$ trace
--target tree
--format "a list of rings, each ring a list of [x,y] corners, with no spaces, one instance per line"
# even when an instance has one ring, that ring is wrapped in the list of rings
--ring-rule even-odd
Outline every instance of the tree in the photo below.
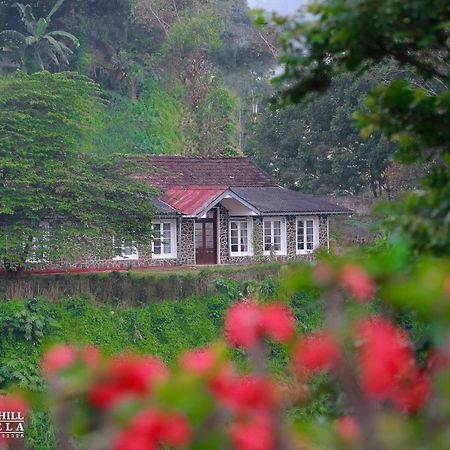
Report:
[[[10,47],[16,54],[20,62],[21,67],[28,72],[33,72],[37,70],[44,70],[45,68],[54,67],[58,69],[69,64],[69,58],[74,52],[65,44],[61,38],[64,38],[71,42],[75,47],[79,46],[78,39],[71,34],[64,31],[59,30],[47,32],[52,17],[63,4],[64,0],[58,0],[54,5],[49,14],[36,20],[30,5],[25,6],[19,2],[14,4],[19,11],[21,19],[29,35],[13,30],[5,30],[0,33],[0,42]]]
[[[184,111],[184,106],[180,100],[176,98],[173,92],[169,93],[162,89],[155,81],[147,82],[138,99],[133,102],[127,97],[112,94],[106,111],[104,115],[104,130],[99,137],[95,152],[102,154],[111,154],[119,152],[126,154],[182,154],[186,145],[183,129],[185,116]]]
[[[251,155],[267,170],[285,185],[307,192],[323,194],[337,193],[347,195],[356,195],[369,188],[374,196],[390,195],[390,187],[385,173],[391,161],[395,146],[378,134],[366,140],[361,136],[352,118],[352,114],[355,109],[363,106],[363,100],[369,89],[389,76],[389,66],[382,66],[359,78],[344,75],[335,80],[325,94],[312,98],[308,103],[274,110],[269,103],[256,118],[245,152]]]
[[[283,84],[282,103],[297,103],[303,101],[313,92],[323,92],[328,89],[336,76],[346,73],[361,73],[385,60],[394,60],[399,66],[415,72],[415,79],[404,77],[398,78],[374,88],[367,98],[365,111],[355,113],[356,120],[366,138],[377,131],[398,144],[396,155],[399,161],[410,163],[432,163],[432,171],[423,179],[421,192],[413,193],[397,207],[398,216],[394,219],[393,227],[407,233],[415,242],[417,251],[430,251],[437,254],[450,254],[450,229],[448,225],[450,189],[450,64],[449,38],[450,4],[445,0],[430,0],[418,2],[389,1],[375,2],[364,0],[356,3],[345,0],[324,0],[310,8],[316,19],[311,23],[298,22],[287,27],[282,41],[284,52],[282,60],[285,64],[286,70],[279,80]]]
[[[111,157],[99,158],[91,153],[103,108],[98,86],[87,78],[70,72],[55,74],[40,72],[30,75],[19,72],[15,77],[0,77],[0,260],[5,268],[12,272],[22,270],[30,254],[36,259],[53,259],[57,256],[69,259],[85,249],[84,243],[92,244],[92,239],[100,241],[104,239],[108,246],[102,250],[112,252],[111,237],[115,235],[130,240],[147,240],[151,233],[151,218],[154,211],[151,201],[152,190],[146,185],[129,178],[136,169],[125,157]],[[42,229],[42,223],[50,226],[50,230]]]

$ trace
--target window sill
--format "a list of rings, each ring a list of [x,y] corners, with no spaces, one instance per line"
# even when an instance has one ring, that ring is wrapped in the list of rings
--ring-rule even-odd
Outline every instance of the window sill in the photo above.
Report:
[[[139,260],[139,256],[137,254],[136,256],[126,257],[120,257],[118,256],[113,258],[113,261],[126,261],[130,260],[134,261]]]
[[[177,255],[175,254],[158,255],[152,254],[152,259],[158,260],[169,259],[177,259]]]
[[[230,250],[230,257],[250,257],[254,256],[252,252],[231,252]]]
[[[287,256],[287,253],[283,251],[271,252],[264,251],[264,256],[272,256],[270,255],[279,256]]]

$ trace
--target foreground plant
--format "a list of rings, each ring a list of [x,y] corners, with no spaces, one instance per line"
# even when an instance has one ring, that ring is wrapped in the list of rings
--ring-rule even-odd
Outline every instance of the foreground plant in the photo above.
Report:
[[[321,290],[325,301],[324,328],[300,334],[301,324],[297,323],[291,310],[283,303],[262,303],[252,298],[235,303],[226,314],[224,324],[224,339],[209,346],[183,353],[175,367],[169,367],[157,357],[126,353],[104,358],[95,346],[78,347],[63,344],[50,349],[42,358],[42,370],[49,386],[47,402],[53,413],[59,449],[80,448],[125,450],[169,448],[261,450],[351,448],[360,449],[421,448],[423,436],[427,436],[427,449],[444,449],[448,430],[446,419],[450,406],[450,353],[448,325],[450,315],[449,262],[423,259],[413,270],[403,249],[392,248],[387,252],[374,252],[365,256],[321,261],[314,266],[294,266],[285,273],[279,296],[312,287]],[[404,311],[415,311],[434,328],[426,348],[416,348],[408,332],[394,320],[397,305]],[[305,406],[317,395],[317,379],[325,380],[334,403],[330,417],[320,419],[316,417],[300,420],[295,411]],[[286,356],[286,366],[276,373],[271,370],[271,351],[281,349]],[[433,283],[429,292],[423,289],[432,274]],[[414,295],[429,306],[421,310]],[[235,354],[246,357],[237,364]]]

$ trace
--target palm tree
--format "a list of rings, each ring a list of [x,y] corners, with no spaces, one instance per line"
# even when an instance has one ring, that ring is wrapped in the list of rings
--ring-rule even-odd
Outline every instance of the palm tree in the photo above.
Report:
[[[73,53],[72,49],[67,46],[62,39],[66,39],[76,47],[80,46],[77,38],[68,32],[62,31],[55,31],[47,32],[52,17],[61,6],[65,0],[57,0],[47,17],[43,17],[36,21],[31,6],[15,2],[12,6],[18,8],[22,21],[28,33],[27,35],[14,30],[5,30],[0,32],[0,48],[9,53],[13,53],[19,60],[22,69],[28,72],[40,71],[52,66],[58,69],[69,64],[69,58]]]

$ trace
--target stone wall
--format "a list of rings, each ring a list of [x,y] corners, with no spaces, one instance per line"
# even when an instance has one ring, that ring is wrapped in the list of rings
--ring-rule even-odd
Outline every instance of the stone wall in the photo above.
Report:
[[[178,247],[178,263],[185,265],[195,265],[195,223],[194,219],[182,219],[180,232],[177,237]]]
[[[253,237],[252,241],[253,249],[253,256],[230,256],[228,224],[229,217],[228,212],[225,208],[220,207],[220,217],[219,221],[220,239],[220,264],[243,264],[260,262],[277,261],[284,262],[290,260],[313,260],[313,254],[297,254],[296,247],[296,216],[291,215],[286,217],[286,240],[287,254],[279,256],[270,256],[264,255],[263,246],[263,232],[262,217],[253,217]],[[328,244],[328,223],[327,216],[319,216],[319,245],[326,248]]]
[[[329,230],[328,216],[322,215],[320,216],[319,217],[319,246],[322,248],[328,248]]]
[[[195,219],[183,219],[177,222],[176,230],[177,236],[177,258],[165,259],[152,258],[151,243],[138,245],[139,259],[135,260],[119,260],[98,255],[103,252],[96,252],[96,245],[92,245],[92,250],[87,254],[73,261],[55,261],[51,263],[43,263],[29,264],[27,268],[33,270],[71,270],[122,269],[142,268],[156,266],[195,265]],[[218,229],[219,235],[218,243],[219,249],[219,264],[245,264],[269,261],[284,261],[296,259],[313,259],[313,255],[296,255],[296,216],[286,216],[287,255],[279,256],[265,256],[263,250],[263,229],[261,217],[253,217],[252,241],[253,251],[253,256],[231,256],[229,248],[229,215],[226,209],[220,204]],[[319,246],[327,248],[329,231],[327,216],[319,216]],[[108,239],[102,245],[112,245]]]

